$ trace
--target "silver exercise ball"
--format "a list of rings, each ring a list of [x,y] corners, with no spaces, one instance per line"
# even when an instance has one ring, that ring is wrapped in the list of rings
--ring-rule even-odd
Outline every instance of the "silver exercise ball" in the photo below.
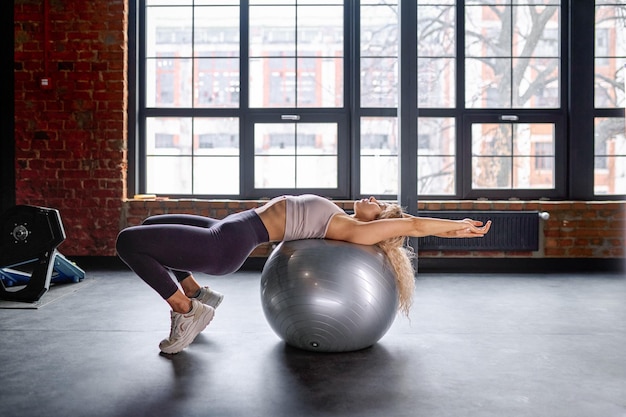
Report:
[[[376,343],[387,331],[395,319],[398,306],[397,288],[394,274],[383,251],[376,246],[367,246],[338,241],[318,239],[281,242],[270,255],[262,271],[261,284],[261,295],[263,311],[268,322],[277,335],[289,345],[300,349],[323,352],[343,352],[364,349]]]

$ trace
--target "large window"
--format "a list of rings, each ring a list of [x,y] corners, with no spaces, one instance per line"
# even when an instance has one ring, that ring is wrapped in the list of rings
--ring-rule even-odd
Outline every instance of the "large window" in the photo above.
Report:
[[[421,115],[418,119],[418,192],[420,196],[489,197],[557,197],[564,193],[564,155],[557,152],[558,147],[563,146],[565,129],[562,71],[563,64],[562,7],[559,0],[533,1],[477,1],[455,2],[420,0],[417,7],[417,28],[418,110]]]
[[[558,0],[305,0],[136,0],[138,16],[136,170],[133,192],[192,197],[260,198],[283,193],[315,192],[335,198],[354,198],[367,195],[393,199],[402,191],[426,199],[507,198],[566,198],[578,183],[571,178],[568,104],[582,91],[594,91],[595,112],[589,117],[594,127],[594,154],[587,157],[594,174],[593,186],[581,193],[589,197],[626,195],[626,141],[624,133],[625,4],[616,0],[597,0],[595,8],[595,79],[584,80],[588,86],[574,89],[568,81],[571,59],[581,52],[569,46],[568,34],[575,30],[568,19],[576,5]],[[413,179],[409,191],[398,176],[399,164],[408,154]]]

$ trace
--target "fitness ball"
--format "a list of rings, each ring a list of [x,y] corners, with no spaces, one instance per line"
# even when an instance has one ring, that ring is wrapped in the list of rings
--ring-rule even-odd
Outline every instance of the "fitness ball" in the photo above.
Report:
[[[398,295],[394,273],[383,251],[377,247],[323,239],[302,240],[281,242],[270,255],[263,269],[261,279],[261,297],[264,314],[273,331],[290,346],[310,351],[327,352],[345,352],[359,350],[372,346],[388,331],[396,316],[398,305]]]

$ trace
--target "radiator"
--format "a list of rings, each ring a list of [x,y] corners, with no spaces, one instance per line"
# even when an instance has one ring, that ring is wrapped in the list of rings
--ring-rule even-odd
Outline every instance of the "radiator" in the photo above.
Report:
[[[470,218],[484,222],[491,220],[492,224],[489,232],[483,238],[441,238],[432,236],[417,238],[417,250],[425,250],[444,251],[448,250],[463,251],[537,251],[539,247],[539,222],[541,218],[547,218],[548,214],[535,211],[420,211],[418,216],[451,219],[459,219]]]

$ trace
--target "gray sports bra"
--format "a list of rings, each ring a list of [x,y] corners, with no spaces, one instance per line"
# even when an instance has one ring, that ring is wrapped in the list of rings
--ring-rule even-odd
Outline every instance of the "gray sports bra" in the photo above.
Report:
[[[327,199],[316,195],[307,194],[299,196],[286,196],[286,219],[284,241],[317,238],[324,238],[332,217],[337,214],[346,214],[343,210]]]

